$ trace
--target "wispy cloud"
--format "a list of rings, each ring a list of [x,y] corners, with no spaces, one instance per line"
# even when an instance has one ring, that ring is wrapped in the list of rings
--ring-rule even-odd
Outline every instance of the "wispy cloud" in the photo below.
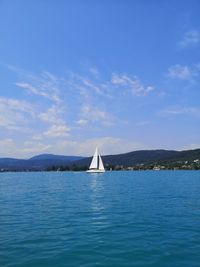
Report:
[[[0,156],[3,157],[7,157],[15,155],[15,153],[13,153],[14,147],[15,149],[15,144],[13,140],[10,138],[6,138],[4,139],[0,139],[0,148],[3,148],[1,149],[0,150]]]
[[[141,144],[128,141],[121,138],[118,138],[110,136],[105,136],[103,137],[87,139],[83,141],[74,141],[70,140],[64,141],[59,143],[58,147],[60,148],[60,153],[62,153],[63,149],[66,151],[70,151],[70,153],[76,155],[80,155],[91,156],[93,153],[97,145],[100,151],[103,155],[121,153],[140,149],[144,149],[145,146]]]
[[[181,150],[187,150],[200,149],[200,143],[195,143],[197,144],[191,144],[183,147]]]
[[[196,107],[180,106],[173,106],[162,110],[160,113],[160,114],[165,115],[169,114],[170,115],[196,115],[194,116],[200,115],[200,109]]]
[[[194,63],[196,64],[186,65],[176,64],[169,67],[166,75],[169,79],[174,80],[185,82],[192,84],[194,84],[194,85],[200,82],[200,63]]]
[[[28,124],[30,118],[34,118],[35,114],[34,109],[30,103],[22,100],[19,100],[10,98],[0,97],[0,128],[11,130],[21,131],[23,132],[27,130],[28,129],[24,126]]]
[[[69,73],[66,78],[65,76],[65,81],[66,85],[72,90],[73,88],[75,92],[79,92],[81,96],[87,98],[93,95],[107,97],[109,94],[109,90],[108,85],[106,80],[98,78],[94,77],[93,73],[91,76],[91,71],[89,71],[87,75],[83,75],[75,73]]]
[[[51,73],[47,71],[44,71],[37,75],[28,71],[22,69],[16,66],[8,65],[6,65],[8,69],[12,71],[18,76],[18,81],[14,83],[16,86],[25,90],[30,94],[41,96],[48,99],[53,102],[58,103],[61,101],[60,96],[60,80],[62,80]]]
[[[28,83],[24,82],[19,82],[15,83],[15,85],[26,90],[30,93],[34,93],[33,94],[42,96],[56,102],[59,102],[60,100],[59,98],[55,93],[51,94],[52,93],[49,89],[47,92],[47,88],[39,87],[41,86],[37,87],[37,88]]]
[[[23,101],[25,100],[20,100],[12,98],[0,97],[0,102],[1,106],[6,106],[6,107],[16,111],[20,111],[32,114],[33,116],[34,112],[33,109],[29,102]]]
[[[21,70],[21,69],[12,67],[11,69],[19,74],[20,81],[16,82],[15,85],[25,90],[31,94],[34,94],[48,99],[55,103],[60,104],[62,101],[61,93],[65,92],[65,95],[73,93],[73,99],[83,97],[87,99],[95,97],[101,97],[108,98],[112,97],[117,94],[116,87],[122,90],[118,90],[118,92],[126,91],[126,95],[129,93],[136,96],[144,96],[156,89],[153,85],[149,85],[145,86],[136,75],[132,75],[111,73],[110,78],[106,79],[101,75],[98,69],[93,67],[88,70],[87,74],[83,74],[71,72],[67,72],[64,76],[58,77],[47,71],[43,71],[40,75],[35,75]]]
[[[89,156],[93,155],[94,151],[97,145],[102,155],[112,154],[123,153],[136,150],[143,149],[147,146],[141,144],[132,142],[124,139],[110,136],[105,136],[97,138],[91,138],[82,140],[68,139],[62,140],[64,139],[53,139],[52,143],[42,140],[43,141],[34,140],[30,140],[26,141],[22,144],[18,144],[11,138],[0,139],[0,147],[4,148],[0,152],[0,157],[9,157],[26,158],[42,153],[48,153],[61,154],[76,155]]]
[[[81,126],[83,126],[87,125],[88,121],[89,120],[84,119],[80,119],[76,121],[77,124]]]
[[[92,106],[88,104],[84,104],[81,109],[80,117],[81,117],[79,121],[78,119],[78,123],[84,125],[87,123],[97,123],[95,122],[102,124],[100,125],[105,125],[110,126],[114,124],[114,117],[104,110],[101,109],[97,107]]]
[[[44,97],[56,103],[60,103],[61,99],[60,98],[60,84],[61,82],[59,78],[50,73],[46,71],[43,71],[40,75],[36,75],[28,73],[29,72],[22,71],[17,69],[16,72],[21,74],[19,76],[21,81],[15,83],[16,86],[25,90],[29,93]]]
[[[56,104],[53,104],[51,107],[44,111],[40,111],[42,108],[27,101],[10,98],[0,97],[0,128],[7,130],[13,131],[28,132],[33,132],[35,137],[38,137],[38,141],[48,137],[52,138],[53,137],[65,137],[69,135],[70,127],[67,126],[66,122],[62,118],[63,111],[63,107]],[[34,134],[38,129],[34,129],[33,126],[34,124],[40,121],[43,122],[42,128],[40,134]]]
[[[128,97],[138,97],[147,95],[155,88],[152,86],[146,86],[135,76],[111,73],[105,76],[95,68],[89,69],[86,74],[80,73],[67,72],[60,76],[44,71],[38,75],[16,68],[11,69],[16,72],[18,77],[14,85],[26,91],[21,95],[28,101],[19,101],[12,99],[9,103],[0,101],[0,110],[2,114],[8,113],[4,115],[0,115],[0,126],[6,129],[25,130],[27,125],[32,131],[19,137],[20,139],[30,141],[20,144],[21,149],[19,152],[19,147],[14,147],[17,154],[26,156],[35,153],[47,152],[52,153],[65,153],[80,154],[93,153],[88,150],[98,145],[104,149],[108,146],[109,148],[106,153],[112,153],[130,150],[141,146],[118,138],[108,137],[89,139],[87,135],[83,136],[84,141],[79,139],[81,135],[81,130],[89,128],[91,135],[94,129],[103,133],[105,126],[112,133],[112,126],[118,126],[128,120],[126,117],[119,118],[120,111],[119,98],[123,97],[124,101]],[[11,146],[11,140],[7,140],[7,144]],[[15,140],[16,135],[9,135]],[[1,109],[1,103],[5,107]],[[122,116],[126,116],[125,112]]]
[[[90,80],[85,78],[82,79],[83,85],[84,86],[85,86],[92,90],[98,94],[103,94],[102,87],[103,86],[99,86],[95,84]]]
[[[44,112],[38,114],[38,118],[42,121],[50,125],[46,131],[39,135],[41,137],[38,139],[42,139],[42,135],[44,138],[48,137],[53,138],[51,137],[56,137],[56,138],[60,137],[64,137],[68,136],[71,129],[67,126],[66,122],[62,119],[63,109],[62,107],[59,107],[55,105],[54,105]]]
[[[153,85],[149,85],[145,86],[140,80],[137,76],[133,75],[111,73],[110,77],[107,79],[103,78],[103,75],[100,75],[99,71],[96,68],[95,71],[96,75],[94,79],[94,74],[90,75],[82,75],[74,73],[71,73],[69,79],[66,79],[66,84],[68,84],[71,89],[74,88],[75,90],[80,92],[80,95],[86,98],[90,98],[92,96],[97,96],[107,98],[113,98],[117,93],[124,94],[124,93],[129,94],[133,96],[144,96],[156,89]],[[116,86],[120,90],[116,91]]]
[[[44,122],[52,124],[63,124],[64,122],[64,121],[61,117],[64,112],[64,108],[62,106],[58,107],[57,105],[52,105],[52,106],[43,112],[42,112],[38,114],[38,118]]]
[[[23,157],[27,157],[27,155],[32,156],[36,154],[47,152],[49,152],[51,148],[51,145],[49,144],[35,143],[30,142],[27,144],[24,145],[26,146],[19,148],[21,147],[17,147],[16,151],[17,153],[17,155],[21,155]]]
[[[36,119],[43,123],[41,127],[40,133],[38,133],[38,128],[36,132],[33,136],[35,140],[41,140],[45,138],[60,138],[65,137],[69,135],[70,127],[66,124],[66,120],[63,118],[65,111],[66,104],[61,99],[61,94],[63,93],[63,89],[65,85],[65,78],[56,76],[48,71],[44,71],[40,74],[36,75],[22,70],[18,68],[12,68],[19,76],[22,81],[21,82],[17,82],[14,84],[20,88],[24,89],[30,94],[38,95],[42,98],[48,99],[52,102],[43,106],[40,105],[35,112],[36,116]]]
[[[70,128],[69,128],[64,124],[54,124],[56,125],[52,125],[48,130],[44,132],[44,136],[52,138],[52,137],[54,138],[61,137],[65,137],[69,135]]]
[[[51,148],[51,145],[47,144],[43,144],[38,142],[29,142],[31,141],[24,142],[24,144],[17,145],[15,141],[11,138],[6,138],[4,139],[0,139],[0,147],[4,149],[1,149],[0,152],[0,157],[8,157],[25,158],[30,157],[34,155],[39,153],[50,152]]]
[[[182,66],[184,65],[175,64],[177,65],[174,65],[170,67],[169,67],[167,75],[169,78],[176,79],[185,80],[189,80],[193,77],[193,73],[191,69],[187,66]]]
[[[179,44],[181,48],[185,48],[187,47],[194,46],[200,43],[200,31],[196,30],[191,30],[187,32],[186,32],[183,38],[180,42]]]
[[[100,73],[96,67],[93,67],[89,68],[90,73],[96,78],[99,78],[100,74]]]
[[[133,94],[137,96],[142,96],[147,95],[147,94],[155,89],[154,86],[148,85],[150,86],[144,86],[141,82],[138,77],[135,76],[131,77],[125,74],[121,75],[113,73],[111,79],[111,83],[119,87],[126,88],[130,89]]]

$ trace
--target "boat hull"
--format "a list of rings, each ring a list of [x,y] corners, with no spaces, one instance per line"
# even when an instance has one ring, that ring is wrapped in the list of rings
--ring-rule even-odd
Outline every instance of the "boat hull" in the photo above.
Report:
[[[93,169],[85,171],[88,173],[104,173],[105,171],[106,170]]]

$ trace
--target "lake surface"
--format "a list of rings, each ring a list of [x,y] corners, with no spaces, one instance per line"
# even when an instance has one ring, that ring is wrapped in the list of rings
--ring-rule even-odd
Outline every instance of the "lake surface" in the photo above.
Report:
[[[116,267],[120,266],[185,267],[200,266],[200,171],[131,171],[129,172],[107,172],[103,174],[89,174],[80,172],[0,173],[0,266],[26,267],[67,267],[91,267],[95,266]]]

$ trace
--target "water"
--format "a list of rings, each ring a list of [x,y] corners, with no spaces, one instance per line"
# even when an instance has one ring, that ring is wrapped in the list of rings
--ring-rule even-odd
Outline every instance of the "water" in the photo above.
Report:
[[[96,266],[115,267],[121,266],[184,267],[200,266],[200,171],[142,171],[140,172],[108,172],[104,174],[92,174],[67,172],[47,173],[0,173],[0,266],[27,267],[75,266],[90,267]]]

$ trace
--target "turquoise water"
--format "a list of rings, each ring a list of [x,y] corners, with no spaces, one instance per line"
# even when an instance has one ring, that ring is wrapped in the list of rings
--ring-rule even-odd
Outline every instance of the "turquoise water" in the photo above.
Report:
[[[95,266],[116,267],[120,266],[185,267],[200,266],[200,171],[139,171],[137,172],[108,172],[104,174],[92,174],[67,172],[47,173],[0,173],[0,266],[33,267],[67,266],[71,267],[76,266],[91,267]]]

